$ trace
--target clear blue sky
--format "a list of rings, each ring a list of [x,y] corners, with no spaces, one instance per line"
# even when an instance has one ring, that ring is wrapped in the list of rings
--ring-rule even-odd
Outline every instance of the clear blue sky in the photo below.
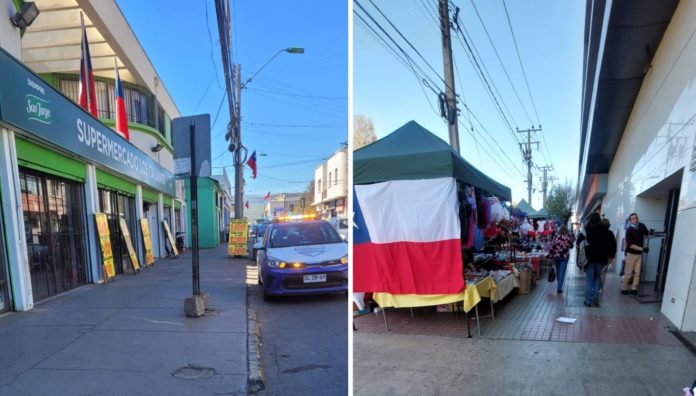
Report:
[[[314,168],[347,141],[347,124],[348,84],[347,80],[348,46],[347,30],[348,4],[342,1],[261,2],[232,0],[233,50],[234,63],[241,64],[242,81],[246,80],[279,50],[289,47],[305,47],[304,55],[281,53],[242,91],[242,139],[250,154],[255,149],[257,153],[258,178],[253,180],[248,166],[245,171],[246,195],[303,191],[314,176]],[[214,120],[224,91],[224,85],[215,9],[213,0],[179,0],[164,2],[132,0],[116,0],[183,116],[208,112]],[[224,137],[229,119],[228,105],[225,101],[212,131],[213,173],[221,173],[221,167],[233,164]],[[233,181],[234,169],[230,166],[227,171]]]
[[[526,141],[526,135],[516,134],[514,128],[525,129],[541,124],[543,131],[532,136],[532,140],[542,140],[540,150],[533,149],[533,161],[540,166],[551,164],[556,168],[553,174],[562,182],[567,180],[575,187],[579,149],[580,113],[584,19],[584,2],[547,0],[505,1],[533,101],[533,105],[525,83],[502,0],[473,1],[521,100],[515,94],[470,0],[455,0],[469,41],[480,54],[478,58],[490,75],[489,84],[501,93],[497,97],[505,114],[509,112],[510,128],[506,125],[486,91],[460,40],[452,35],[453,57],[458,71],[455,75],[456,90],[488,132],[473,119],[475,140],[471,135],[468,114],[461,103],[459,135],[462,156],[481,171],[512,189],[513,203],[527,198],[526,171],[517,139]],[[354,13],[354,85],[353,89],[354,112],[372,118],[379,139],[413,119],[448,142],[447,126],[439,115],[437,96],[427,87],[423,88],[411,72],[365,30],[358,17]],[[429,63],[439,76],[443,76],[442,51],[436,0],[423,0],[374,2]],[[444,91],[444,84],[407,43],[395,32],[369,0],[357,0],[365,9],[438,84],[435,89]],[[541,206],[541,183],[538,171],[533,173],[534,189],[532,204],[538,210]],[[354,8],[361,17],[368,17],[355,3]]]

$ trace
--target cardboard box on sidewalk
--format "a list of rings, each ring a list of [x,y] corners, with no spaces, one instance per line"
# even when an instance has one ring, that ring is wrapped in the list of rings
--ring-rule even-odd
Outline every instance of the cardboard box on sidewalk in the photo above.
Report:
[[[526,294],[530,292],[531,288],[531,282],[532,274],[530,269],[524,268],[519,271],[519,286],[517,290],[517,294]]]

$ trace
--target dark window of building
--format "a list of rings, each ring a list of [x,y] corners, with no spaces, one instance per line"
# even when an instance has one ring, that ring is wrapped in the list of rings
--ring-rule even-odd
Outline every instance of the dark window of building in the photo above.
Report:
[[[137,244],[134,239],[136,234],[135,225],[134,198],[112,191],[99,188],[100,211],[107,215],[108,222],[115,269],[117,273],[122,273],[131,268],[130,257],[126,247],[120,227],[120,218],[125,218],[132,243],[135,249]]]
[[[83,223],[83,205],[82,186],[77,183],[23,169],[19,173],[25,231],[33,295],[34,299],[38,301],[86,283],[87,279],[85,248],[85,237]]]

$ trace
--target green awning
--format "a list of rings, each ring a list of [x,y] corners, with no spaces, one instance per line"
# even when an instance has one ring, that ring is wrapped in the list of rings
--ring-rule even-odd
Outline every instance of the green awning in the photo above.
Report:
[[[495,181],[471,165],[457,153],[444,141],[414,121],[410,122],[383,138],[354,152],[353,156],[354,184],[367,184],[395,180],[407,180],[428,179],[444,177],[453,177],[462,182],[472,185],[498,197],[506,202],[511,200],[511,189]]]
[[[159,197],[159,193],[153,190],[148,189],[144,187],[142,189],[143,201],[155,203],[158,203]]]

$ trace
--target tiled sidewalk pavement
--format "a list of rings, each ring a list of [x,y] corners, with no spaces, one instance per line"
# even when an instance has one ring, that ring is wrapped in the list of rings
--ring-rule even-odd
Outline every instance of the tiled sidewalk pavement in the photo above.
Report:
[[[668,322],[659,311],[659,303],[641,304],[633,298],[620,294],[620,278],[614,273],[608,273],[600,308],[588,308],[583,305],[585,274],[579,270],[571,259],[569,266],[563,294],[556,294],[556,284],[547,282],[544,275],[538,282],[536,288],[526,295],[514,295],[515,290],[504,300],[494,305],[495,321],[489,316],[481,319],[481,338],[496,339],[605,343],[628,343],[673,346],[680,345],[680,341],[667,331]],[[415,319],[408,309],[386,309],[390,332],[394,334],[427,335],[454,337],[467,337],[467,325],[465,314],[437,313],[433,307],[414,309]],[[355,318],[355,325],[360,333],[387,334],[382,314],[369,313]],[[473,311],[469,314],[472,336],[478,337]],[[561,316],[577,319],[574,324],[559,323],[555,320]],[[479,305],[480,314],[484,315],[489,305],[485,299]]]

